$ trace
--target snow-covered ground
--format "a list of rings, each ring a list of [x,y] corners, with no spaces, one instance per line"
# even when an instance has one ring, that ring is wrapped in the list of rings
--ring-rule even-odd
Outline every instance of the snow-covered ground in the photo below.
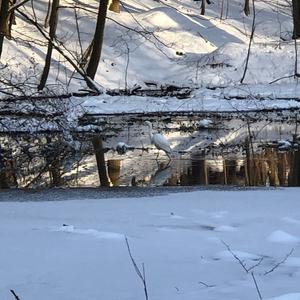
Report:
[[[293,27],[290,3],[285,0],[272,1],[268,0],[256,0],[256,16],[255,33],[250,55],[248,70],[244,81],[245,85],[240,84],[245,65],[252,23],[253,11],[247,17],[243,12],[243,1],[239,0],[226,1],[215,0],[207,7],[205,16],[200,15],[200,1],[184,0],[139,1],[135,0],[123,0],[120,14],[108,11],[102,55],[95,81],[104,89],[131,89],[137,86],[144,88],[157,88],[169,84],[185,87],[196,88],[190,99],[138,97],[112,97],[105,95],[77,100],[82,106],[82,110],[76,106],[76,113],[114,113],[183,111],[224,111],[257,110],[273,108],[300,108],[296,98],[300,97],[298,79],[294,78],[296,53],[294,41],[291,39]],[[43,69],[47,44],[39,32],[16,12],[16,24],[12,29],[13,40],[5,40],[0,65],[0,76],[3,80],[0,86],[7,92],[38,95],[36,88]],[[79,60],[91,42],[94,32],[98,4],[96,0],[78,1],[74,7],[74,1],[62,0],[59,15],[57,38],[65,47],[65,53],[74,60]],[[45,93],[62,94],[87,88],[84,82],[74,71],[61,55],[54,51],[53,59]],[[46,1],[33,2],[34,14],[30,1],[21,9],[44,25],[46,14]],[[75,20],[78,16],[78,32]],[[236,100],[243,97],[247,100]],[[8,94],[0,94],[2,98]]]
[[[180,99],[173,97],[158,98],[152,97],[130,96],[116,96],[102,95],[94,97],[87,97],[83,102],[80,98],[80,107],[86,112],[92,114],[140,113],[163,112],[191,112],[195,111],[227,112],[252,111],[259,111],[267,109],[285,109],[300,108],[300,86],[293,84],[279,84],[271,87],[267,85],[256,85],[238,86],[223,88],[219,88],[215,90],[211,90],[203,88],[193,91],[190,98],[184,99]]]
[[[68,300],[104,299],[109,300],[122,299],[144,299],[143,287],[130,260],[125,241],[125,235],[128,239],[132,254],[139,268],[144,262],[149,299],[222,300],[259,299],[251,273],[252,271],[263,299],[300,300],[300,256],[300,217],[299,188],[290,189],[213,191],[197,191],[156,196],[152,197],[101,199],[101,191],[91,199],[85,189],[74,201],[66,192],[61,194],[65,201],[27,202],[11,202],[12,198],[7,193],[1,194],[0,211],[0,298],[5,299],[12,299],[9,289],[14,289],[21,299]],[[32,200],[52,200],[49,193],[32,193]],[[233,254],[248,268],[257,265],[247,273]],[[18,194],[18,199],[22,198],[22,194]],[[27,200],[30,196],[25,194]]]
[[[109,12],[105,32],[103,52],[96,79],[98,83],[106,88],[130,88],[136,84],[145,86],[145,82],[154,82],[159,85],[168,83],[184,86],[231,86],[239,83],[244,69],[252,23],[253,12],[247,17],[243,12],[243,1],[237,0],[228,1],[214,0],[207,8],[205,16],[200,16],[199,1],[185,0],[164,0],[160,1],[148,0],[141,1],[131,0],[123,0],[120,14]],[[292,76],[279,81],[279,83],[297,83],[293,77],[295,60],[295,47],[291,37],[293,28],[290,4],[284,0],[273,1],[265,0],[256,0],[256,19],[254,40],[249,63],[249,71],[245,79],[246,84],[267,84],[282,77]],[[40,33],[17,13],[17,23],[13,27],[13,40],[5,40],[1,61],[3,68],[0,73],[14,82],[23,83],[29,88],[31,84],[37,83],[43,67],[47,43],[43,39]],[[84,2],[78,1],[76,11],[73,0],[61,0],[57,37],[66,47],[65,53],[77,60],[91,43],[94,30],[98,2],[94,0]],[[49,92],[67,89],[77,89],[84,86],[64,59],[54,51],[51,72],[48,83]],[[22,10],[43,24],[46,16],[47,2],[43,0],[33,4],[35,16],[30,5],[28,2]],[[75,18],[76,14],[78,18],[78,31],[77,33]],[[226,2],[224,7],[222,12],[222,2]],[[72,75],[71,85],[69,81]]]

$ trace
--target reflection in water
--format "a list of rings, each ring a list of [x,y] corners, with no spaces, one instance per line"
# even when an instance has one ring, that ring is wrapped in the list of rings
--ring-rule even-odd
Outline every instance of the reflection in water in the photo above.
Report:
[[[173,160],[169,165],[162,163],[156,164],[152,161],[147,159],[143,160],[143,165],[147,167],[148,172],[140,172],[135,176],[134,185],[149,186],[155,186],[164,185],[168,186],[179,185],[225,185],[248,186],[300,186],[300,172],[299,168],[300,162],[300,151],[280,152],[276,149],[265,149],[262,153],[256,154],[250,157],[243,157],[235,159],[224,159],[223,157],[207,158],[195,155],[190,158]],[[117,183],[111,179],[114,186],[119,185],[131,185],[127,174],[128,162],[117,160],[119,168],[118,171],[119,177]],[[108,162],[111,164],[112,160]]]
[[[61,186],[96,186],[100,184],[104,186],[157,186],[166,185],[170,186],[177,185],[227,185],[250,186],[300,186],[300,151],[293,150],[281,152],[277,149],[267,148],[258,153],[234,157],[229,158],[223,155],[213,156],[207,156],[200,154],[185,155],[174,159],[170,162],[162,160],[157,162],[154,158],[155,154],[138,151],[133,151],[130,156],[123,158],[119,156],[115,158],[111,157],[104,163],[104,153],[102,148],[102,156],[94,140],[95,154],[89,153],[76,157],[68,151],[59,154],[57,153],[49,159],[49,153],[43,157],[34,157],[29,161],[19,161],[11,157],[4,158],[0,156],[0,188],[16,187]]]
[[[116,159],[114,160],[108,160],[107,163],[108,175],[111,182],[112,186],[119,186],[120,175],[121,169],[121,161],[120,159]]]
[[[144,116],[134,120],[122,118],[118,119],[108,117],[100,136],[92,132],[73,133],[77,149],[59,133],[11,136],[0,136],[0,188],[27,187],[51,187],[55,186],[70,187],[122,186],[199,185],[277,186],[300,186],[300,153],[297,141],[297,117],[277,115],[271,120],[269,116],[262,115],[246,117],[242,115],[233,117],[216,115],[207,126],[202,126],[197,116],[187,115],[165,120],[166,124],[152,118],[152,123],[156,131],[162,131],[172,146],[175,156],[169,165],[166,155],[161,154],[159,160],[155,160],[158,151],[149,145],[149,137],[145,135]]]
[[[165,184],[171,176],[172,175],[172,171],[171,167],[169,163],[168,164],[160,163],[158,166],[158,168],[154,175],[151,176],[150,183],[151,186],[161,186]]]

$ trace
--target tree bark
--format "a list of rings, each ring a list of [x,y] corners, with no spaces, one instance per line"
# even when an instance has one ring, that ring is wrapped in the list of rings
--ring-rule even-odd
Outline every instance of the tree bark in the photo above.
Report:
[[[40,83],[38,87],[38,90],[42,90],[45,86],[49,74],[51,62],[53,48],[53,44],[54,43],[50,42],[48,44],[48,48],[46,56],[45,64]],[[52,5],[50,19],[49,24],[50,28],[49,33],[49,37],[52,42],[55,37],[56,29],[57,28],[58,14],[59,0],[53,0]]]
[[[67,56],[65,53],[60,47],[56,45],[54,41],[52,41],[46,33],[42,30],[40,25],[26,14],[21,11],[22,10],[17,9],[18,13],[31,24],[35,27],[46,40],[52,44],[53,48],[54,49],[64,57],[68,62],[83,78],[86,82],[93,90],[99,94],[103,93],[102,92],[96,84],[87,75],[85,71],[80,68],[74,61],[72,57]]]
[[[1,34],[0,37],[0,59],[1,57],[3,46],[3,42],[4,38]],[[0,0],[0,15],[1,13],[2,0]]]
[[[114,12],[116,13],[120,13],[120,0],[112,0],[112,2],[109,7],[109,10]]]
[[[248,49],[247,54],[244,71],[242,77],[240,81],[241,85],[243,83],[248,69],[248,67],[250,56],[251,48],[254,37],[256,22],[256,11],[255,0],[252,0],[252,6],[253,14],[252,23],[251,34],[250,36]]]
[[[2,52],[3,50],[4,36],[2,35],[0,35],[0,60],[1,58]]]
[[[202,0],[201,3],[201,12],[200,13],[201,15],[205,15],[205,12],[206,0]]]
[[[243,9],[246,16],[249,16],[250,14],[250,1],[249,0],[245,0],[244,5],[244,9]]]
[[[109,181],[106,169],[105,157],[104,154],[102,140],[100,136],[95,136],[92,140],[93,145],[95,153],[97,163],[99,178],[101,187],[102,186],[109,186]]]
[[[119,182],[121,169],[121,160],[108,160],[107,166],[109,178],[113,186],[119,186]]]
[[[9,0],[0,0],[0,59],[1,57],[2,51],[3,49],[4,37],[8,35],[9,30],[8,29],[9,16],[8,12],[9,6]]]
[[[51,10],[51,0],[48,0],[48,4],[47,11],[44,23],[44,27],[47,28],[49,27],[50,18]]]
[[[109,0],[101,0],[99,6],[96,28],[95,30],[93,47],[90,59],[87,67],[87,71],[86,72],[88,77],[92,79],[94,79],[99,63],[101,55],[103,40],[105,24],[107,12],[108,4]]]
[[[293,0],[292,3],[293,21],[294,25],[293,34],[293,38],[296,39],[300,37],[300,0]]]
[[[10,19],[10,15],[8,12],[10,5],[10,0],[2,0],[1,4],[0,15],[0,35],[8,37],[10,36],[9,23]]]

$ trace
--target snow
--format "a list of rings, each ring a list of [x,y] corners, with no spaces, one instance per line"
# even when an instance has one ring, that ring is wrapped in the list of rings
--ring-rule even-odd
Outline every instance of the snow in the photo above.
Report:
[[[254,260],[259,260],[260,257],[259,256],[254,254],[241,251],[237,251],[233,249],[232,252],[243,261],[247,260],[251,260],[256,261]],[[228,259],[234,261],[235,259],[232,254],[228,251],[223,251],[218,253],[217,253],[215,257],[217,259]]]
[[[55,201],[55,197],[44,192],[36,191],[30,202],[15,202],[0,192],[0,299],[11,299],[10,289],[14,289],[21,299],[97,300],[144,299],[143,289],[129,258],[125,241],[126,236],[138,266],[144,263],[150,299],[219,300],[259,299],[251,276],[242,268],[241,263],[253,268],[263,299],[282,300],[300,300],[300,260],[299,235],[300,217],[299,188],[269,190],[203,191],[152,196],[101,199],[102,193],[89,198],[87,190],[81,190],[79,198],[72,199],[68,191],[60,191],[64,201]],[[222,1],[216,0],[208,8],[205,16],[199,15],[199,2],[183,0],[154,1],[123,0],[121,15],[109,11],[100,66],[95,78],[97,86],[107,89],[160,88],[167,84],[194,88],[189,99],[170,97],[110,96],[105,94],[96,97],[74,98],[65,105],[51,102],[43,111],[62,111],[66,122],[72,122],[82,114],[111,114],[165,112],[237,112],[300,108],[300,86],[294,77],[295,45],[291,39],[292,27],[291,11],[285,1],[257,0],[257,21],[245,84],[239,84],[244,70],[251,28],[252,16],[244,17],[241,0],[232,0],[227,15],[220,16]],[[13,40],[5,40],[0,66],[1,89],[21,95],[40,95],[36,89],[45,61],[46,45],[40,33],[17,14],[17,24],[12,27]],[[74,20],[74,9],[70,8],[71,1],[61,0],[57,37],[66,47],[65,53],[79,60],[81,51],[86,50],[92,38],[95,24],[95,13],[77,9],[81,43],[79,43]],[[84,82],[55,50],[47,86],[43,92],[52,95],[78,91],[87,87]],[[23,123],[22,129],[31,132],[48,129],[57,130],[57,124],[33,118]],[[33,2],[37,19],[42,24],[45,18],[46,0]],[[78,6],[97,11],[98,0],[78,1]],[[18,128],[20,121],[3,115],[2,123],[8,128]],[[36,107],[30,103],[21,104],[12,101],[13,108],[23,112]],[[169,168],[151,181],[151,185],[157,185],[170,175]],[[238,134],[230,132],[220,138],[219,143],[234,140]],[[196,123],[199,127],[208,128],[213,124],[211,119],[202,119]],[[69,132],[65,129],[66,142],[78,150]],[[293,253],[267,275],[263,275],[285,257],[294,248]],[[119,140],[118,147],[125,151],[132,147]],[[24,11],[31,15],[31,2],[27,2]],[[289,140],[283,140],[277,144],[290,147]],[[86,182],[96,182],[93,175],[84,178]],[[93,126],[79,129],[89,130]],[[231,247],[229,252],[224,243]]]
[[[197,120],[196,124],[198,127],[203,128],[207,128],[213,124],[213,121],[207,119],[203,119],[198,121]]]
[[[268,241],[276,243],[297,243],[300,241],[299,238],[281,230],[277,230],[272,233],[271,234],[268,238]]]
[[[285,265],[292,267],[300,267],[300,257],[289,257],[285,263]]]
[[[109,11],[106,25],[102,55],[95,80],[97,86],[104,90],[111,89],[125,89],[129,91],[138,86],[147,89],[160,88],[169,84],[194,89],[189,99],[179,99],[172,97],[110,96],[106,94],[84,98],[73,97],[71,101],[73,108],[67,107],[65,113],[66,118],[72,121],[85,114],[104,114],[180,112],[222,112],[276,109],[300,109],[300,86],[294,76],[295,46],[291,36],[293,27],[291,9],[284,0],[272,1],[256,0],[257,12],[255,33],[250,55],[249,66],[244,84],[240,84],[245,65],[252,22],[252,13],[248,18],[244,15],[241,1],[236,0],[230,1],[229,10],[225,9],[221,19],[221,0],[217,0],[207,7],[206,16],[199,16],[199,1],[176,0],[160,1],[146,0],[142,2],[133,0],[123,0],[120,14]],[[5,91],[19,94],[40,95],[36,88],[43,68],[46,51],[46,45],[36,29],[17,14],[17,22],[12,29],[13,39],[5,40],[0,66],[0,75],[9,84],[1,83]],[[80,44],[74,20],[74,9],[69,0],[62,0],[57,31],[57,38],[66,48],[65,53],[77,59],[88,47],[93,37],[98,0],[90,0],[86,3],[79,2],[77,11],[80,36]],[[53,50],[53,59],[47,86],[43,92],[50,95],[85,90],[86,85],[58,53]],[[57,126],[47,121],[40,124],[39,120],[33,119],[22,123],[25,130],[58,130]],[[46,3],[42,0],[34,3],[35,13],[39,22],[44,24]],[[4,121],[8,128],[17,128],[20,122],[4,116]],[[27,2],[22,9],[31,15],[31,3]],[[10,87],[10,81],[14,87],[22,85],[22,91]],[[210,127],[209,122],[202,125],[200,121],[200,127]],[[30,104],[26,103],[25,108],[29,110]],[[20,109],[20,103],[13,109]],[[81,130],[88,130],[93,128],[87,127]],[[32,40],[38,41],[33,46]],[[5,93],[0,97],[8,97]],[[70,145],[76,149],[78,145]]]
[[[285,294],[278,297],[266,299],[269,300],[299,300],[300,298],[300,293],[288,293],[290,294]]]
[[[53,231],[58,231],[62,232],[79,234],[92,236],[96,238],[103,239],[124,239],[124,235],[112,232],[104,232],[93,229],[83,229],[77,228],[72,225],[68,225],[64,224],[64,225]]]
[[[208,90],[199,90],[194,92],[191,98],[185,99],[179,99],[171,97],[162,99],[158,98],[135,96],[128,97],[122,96],[116,96],[112,97],[107,95],[103,96],[91,97],[86,98],[82,105],[84,107],[85,111],[91,114],[111,114],[134,113],[167,112],[191,112],[195,111],[220,112],[258,111],[266,109],[295,108],[299,109],[300,103],[294,99],[298,94],[298,90],[291,92],[290,95],[291,100],[284,101],[276,98],[281,96],[280,92],[273,95],[271,99],[262,100],[260,99],[248,99],[244,100],[230,99],[224,99],[224,95],[229,88],[222,91],[213,92]],[[250,89],[249,95],[253,96]],[[267,90],[263,89],[261,90],[265,92]],[[235,89],[235,95],[238,95]],[[284,86],[281,90],[285,90]]]
[[[232,253],[237,257],[249,268],[258,264],[252,269],[264,299],[289,300],[300,299],[299,281],[300,277],[299,266],[300,253],[299,240],[294,239],[290,244],[291,237],[299,237],[299,223],[293,221],[300,220],[299,188],[288,189],[267,189],[199,191],[171,193],[162,195],[121,198],[102,198],[101,190],[90,193],[85,188],[73,194],[66,190],[58,190],[48,193],[41,191],[29,192],[21,191],[15,196],[4,193],[0,194],[0,236],[1,240],[0,257],[0,298],[11,299],[10,289],[14,290],[21,299],[65,300],[102,299],[144,299],[143,288],[129,257],[124,237],[127,236],[133,257],[140,268],[144,262],[149,299],[221,300],[219,299],[246,300],[259,299],[251,274],[247,274]],[[294,249],[290,256],[271,273],[263,275],[281,261]],[[15,198],[33,200],[25,202],[13,202]],[[270,237],[276,237],[276,245]],[[230,247],[232,254],[226,247],[224,242]]]

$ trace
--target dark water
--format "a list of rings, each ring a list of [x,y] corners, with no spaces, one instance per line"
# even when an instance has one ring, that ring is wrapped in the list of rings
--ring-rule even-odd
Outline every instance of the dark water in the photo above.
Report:
[[[132,185],[141,186],[174,186],[179,185],[183,186],[204,185],[225,185],[248,186],[300,186],[300,172],[299,168],[300,158],[300,151],[293,151],[279,152],[275,149],[269,149],[258,154],[248,157],[235,157],[228,158],[220,156],[213,158],[210,157],[206,158],[195,155],[188,158],[174,159],[170,162],[162,160],[156,162],[141,157],[141,163],[137,161],[133,164],[134,158],[129,158],[122,160],[108,160],[108,175],[113,186],[128,186]]]
[[[0,168],[0,183],[2,188],[13,187],[32,188],[57,186],[64,187],[96,187],[100,185],[99,173],[102,185],[113,186],[193,186],[197,185],[260,186],[300,186],[300,157],[298,133],[298,112],[218,113],[151,116],[137,115],[115,116],[91,116],[81,121],[80,126],[69,132],[23,134],[1,135]],[[150,142],[147,128],[144,124],[145,120],[151,120],[155,131],[162,133],[169,141],[173,150],[172,161],[161,150],[157,159],[158,150]],[[129,145],[122,154],[115,149],[120,142]],[[98,136],[101,136],[103,150],[96,149],[95,139],[99,141]],[[97,165],[95,153],[98,159]]]

